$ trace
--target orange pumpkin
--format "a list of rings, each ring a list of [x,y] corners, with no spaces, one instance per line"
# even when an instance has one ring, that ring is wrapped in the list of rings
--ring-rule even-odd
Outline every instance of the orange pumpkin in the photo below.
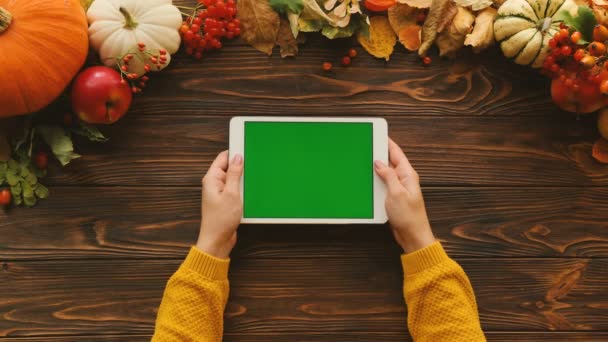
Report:
[[[59,96],[82,66],[88,53],[87,22],[85,13],[78,0],[0,0],[0,118],[30,113],[40,110]]]

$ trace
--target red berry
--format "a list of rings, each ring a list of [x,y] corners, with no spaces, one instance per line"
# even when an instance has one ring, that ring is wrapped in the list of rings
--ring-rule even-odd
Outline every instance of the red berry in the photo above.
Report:
[[[553,49],[557,47],[557,43],[556,39],[553,38],[549,40],[549,47]],[[556,35],[557,37],[557,34]]]
[[[184,38],[187,42],[188,41],[192,40],[194,36],[194,32],[190,30],[189,30],[184,34]]]
[[[427,56],[425,56],[422,60],[423,64],[428,66],[429,65],[430,65],[432,61],[431,57]]]
[[[202,53],[201,52],[197,52],[194,54],[194,58],[199,59],[199,61],[202,57]]]
[[[124,72],[127,72],[128,71],[128,67],[126,65],[122,65],[124,66],[121,66],[121,70]]]
[[[6,189],[4,189],[0,191],[0,205],[5,206],[9,204],[10,204],[12,197],[10,190]]]
[[[567,87],[569,88],[573,86],[573,80],[570,78],[569,78],[565,80],[564,83],[566,86]]]
[[[197,17],[193,19],[193,24],[198,25],[200,26],[202,22],[202,19],[199,17]]]
[[[137,44],[139,48],[144,48],[146,47],[145,43],[141,42],[137,43]]]
[[[550,64],[548,65],[552,65],[555,61],[555,58],[552,56],[550,55],[545,58],[545,63]]]
[[[582,49],[577,49],[577,50],[574,54],[573,58],[578,62],[579,61],[585,56],[585,51]]]
[[[185,34],[189,29],[188,25],[184,23],[180,28],[180,33]]]
[[[565,56],[567,56],[571,54],[572,52],[572,50],[570,46],[566,45],[561,47],[561,54]]]
[[[416,22],[419,24],[423,23],[425,20],[427,15],[426,14],[423,10],[416,15]]]
[[[569,37],[569,33],[568,29],[564,28],[561,28],[559,32],[559,37],[561,41],[565,40]]]
[[[555,73],[557,73],[558,72],[560,68],[558,64],[553,64],[550,66],[550,70]]]
[[[572,35],[570,37],[571,41],[576,44],[577,43],[579,42],[582,37],[582,36],[581,32],[577,32],[579,31],[572,33]]]
[[[348,56],[352,58],[356,57],[357,55],[357,51],[353,48],[351,48],[348,53]]]
[[[48,155],[47,153],[43,151],[39,151],[35,156],[35,164],[37,168],[42,169],[46,169],[46,168],[48,164]]]
[[[332,68],[332,63],[328,62],[324,62],[322,66],[323,70],[326,71],[330,71]]]
[[[168,52],[164,49],[160,49],[159,52],[160,55],[166,55],[167,53]]]
[[[351,64],[351,58],[348,56],[344,56],[343,58],[342,56],[341,63],[343,66],[347,66]]]
[[[193,33],[197,33],[200,29],[200,26],[196,24],[192,24],[190,28],[190,29]]]

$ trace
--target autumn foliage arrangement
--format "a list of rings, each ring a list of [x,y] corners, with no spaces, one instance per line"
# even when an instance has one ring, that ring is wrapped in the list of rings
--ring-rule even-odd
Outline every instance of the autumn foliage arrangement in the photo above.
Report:
[[[49,195],[48,189],[38,181],[45,177],[48,164],[55,161],[64,166],[80,156],[74,149],[73,137],[80,136],[95,142],[108,140],[96,126],[115,123],[127,113],[133,97],[145,91],[155,72],[163,71],[179,51],[199,61],[237,36],[259,51],[271,56],[276,45],[283,58],[297,56],[308,34],[319,34],[329,39],[351,38],[357,40],[362,48],[374,57],[389,61],[397,44],[418,55],[423,66],[431,65],[436,54],[442,57],[455,57],[465,47],[478,53],[497,43],[505,56],[515,62],[538,70],[551,79],[551,91],[554,102],[563,110],[581,114],[599,112],[598,125],[601,138],[593,145],[592,156],[601,163],[608,163],[608,30],[608,4],[603,0],[240,0],[192,0],[192,6],[176,6],[169,0],[38,0],[24,1],[0,0],[0,46],[11,54],[0,54],[0,81],[4,86],[0,96],[0,119],[6,118],[0,126],[0,205],[32,205]],[[348,49],[335,64],[349,68],[358,54],[356,49]],[[327,60],[319,70],[328,75],[335,71],[334,64]]]

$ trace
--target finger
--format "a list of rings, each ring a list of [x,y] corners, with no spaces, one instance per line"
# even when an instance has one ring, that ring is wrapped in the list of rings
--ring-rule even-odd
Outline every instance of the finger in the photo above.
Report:
[[[212,163],[209,169],[209,171],[215,170],[219,170],[226,171],[228,167],[228,150],[221,152],[215,159]]]
[[[376,160],[374,163],[374,168],[376,172],[384,182],[390,191],[398,189],[402,186],[396,174],[395,170],[383,163],[382,161]]]
[[[203,179],[203,186],[209,191],[218,193],[222,191],[224,186],[226,175],[225,171],[228,165],[228,155],[227,150],[219,154],[212,163]]]
[[[227,171],[226,178],[226,185],[224,190],[234,192],[238,192],[239,190],[240,182],[243,170],[243,158],[241,154],[236,154],[231,161]]]
[[[402,183],[408,190],[412,191],[419,186],[419,182],[417,174],[415,170],[402,150],[392,139],[389,139],[389,159],[391,163],[394,167],[397,175]]]

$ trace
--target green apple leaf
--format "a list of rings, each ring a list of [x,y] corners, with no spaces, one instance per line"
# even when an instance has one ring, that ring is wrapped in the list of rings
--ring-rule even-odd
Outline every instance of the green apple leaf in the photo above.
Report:
[[[269,0],[269,3],[273,10],[278,13],[283,14],[290,12],[297,14],[301,13],[304,7],[303,0]]]

